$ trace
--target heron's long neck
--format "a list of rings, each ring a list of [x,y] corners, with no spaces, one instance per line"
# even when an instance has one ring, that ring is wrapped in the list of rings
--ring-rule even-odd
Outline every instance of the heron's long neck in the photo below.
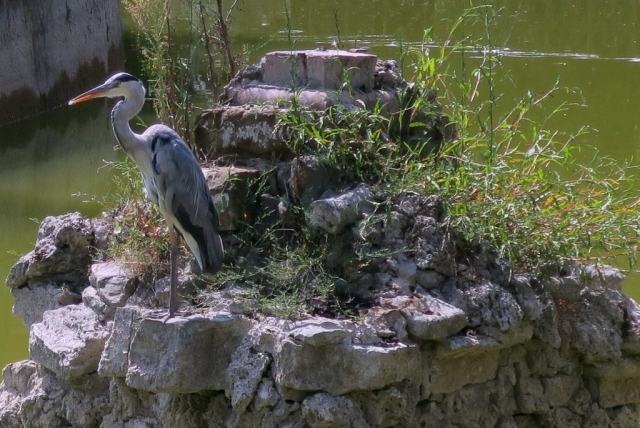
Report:
[[[130,98],[126,98],[116,104],[111,114],[112,125],[115,136],[121,146],[129,155],[133,155],[133,150],[136,146],[137,139],[128,122],[137,115],[141,110],[144,103],[144,97],[135,96]]]

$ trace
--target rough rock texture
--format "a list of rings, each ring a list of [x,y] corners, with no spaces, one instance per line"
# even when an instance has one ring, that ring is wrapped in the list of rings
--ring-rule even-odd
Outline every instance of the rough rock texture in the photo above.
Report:
[[[6,366],[0,393],[0,426],[21,427],[25,419],[34,427],[64,426],[141,427],[165,426],[302,427],[496,427],[634,427],[640,425],[640,306],[618,291],[620,272],[609,268],[568,269],[566,274],[537,284],[524,276],[507,276],[508,265],[496,259],[491,249],[480,244],[473,258],[458,256],[461,242],[450,243],[440,227],[444,212],[437,201],[408,194],[395,196],[383,217],[375,210],[363,211],[343,234],[350,234],[361,249],[376,252],[385,246],[401,250],[393,256],[378,259],[377,272],[370,266],[368,275],[379,279],[378,301],[360,321],[315,317],[293,322],[256,314],[242,305],[242,286],[215,293],[216,304],[208,311],[180,316],[165,322],[150,310],[132,305],[134,280],[114,263],[95,263],[66,288],[84,288],[81,300],[65,300],[57,283],[28,281],[28,285],[16,289],[16,313],[24,313],[31,326],[31,359]],[[69,270],[69,252],[81,251],[90,241],[92,224],[76,215],[45,221],[37,245],[49,259],[26,258],[27,266],[44,275],[36,263],[50,263],[53,279]],[[28,301],[41,302],[30,313],[23,308]],[[43,301],[49,295],[57,301],[49,311]],[[63,269],[50,262],[56,257]]]
[[[31,326],[29,348],[31,359],[62,377],[69,379],[97,371],[101,353],[109,334],[109,328],[100,322],[95,312],[83,305],[70,305],[59,309],[46,311],[43,316],[43,321]]]
[[[46,217],[41,224],[38,233],[35,249],[21,258],[11,269],[5,282],[11,288],[16,288],[26,285],[29,281],[44,279],[48,282],[54,281],[76,283],[87,277],[85,269],[90,260],[90,246],[93,242],[93,229],[90,222],[78,213],[74,213],[56,217]]]
[[[316,200],[309,207],[309,224],[314,227],[320,228],[331,234],[338,234],[344,232],[348,226],[355,224],[358,218],[360,213],[371,206],[369,201],[374,194],[364,184],[351,191],[335,197]]]

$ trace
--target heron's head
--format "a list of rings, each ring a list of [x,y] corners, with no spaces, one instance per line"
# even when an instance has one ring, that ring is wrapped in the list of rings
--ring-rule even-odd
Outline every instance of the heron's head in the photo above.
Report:
[[[146,91],[141,80],[136,77],[124,72],[119,72],[108,79],[102,84],[76,97],[69,101],[69,106],[95,98],[104,97],[112,98],[117,97],[132,98],[136,96],[144,99]]]

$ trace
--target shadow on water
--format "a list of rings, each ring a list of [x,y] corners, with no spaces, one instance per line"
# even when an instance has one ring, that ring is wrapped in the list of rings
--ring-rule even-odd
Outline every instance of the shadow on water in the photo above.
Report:
[[[114,149],[115,142],[109,122],[109,104],[97,102],[84,106],[66,107],[16,123],[1,127],[0,157],[0,277],[4,279],[19,255],[31,251],[36,238],[39,220],[48,215],[55,215],[78,210],[87,215],[95,215],[101,211],[100,201],[110,190],[113,171],[104,166],[104,160],[115,160],[122,154]],[[27,356],[28,329],[11,312],[13,299],[8,288],[3,286],[0,290],[0,357],[0,367]]]

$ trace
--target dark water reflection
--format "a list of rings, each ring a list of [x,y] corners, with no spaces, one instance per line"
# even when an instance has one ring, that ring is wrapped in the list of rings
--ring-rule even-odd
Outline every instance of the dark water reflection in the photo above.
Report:
[[[498,109],[507,110],[528,91],[545,92],[557,81],[575,90],[564,100],[554,99],[548,110],[540,113],[542,118],[560,101],[586,103],[586,107],[577,107],[549,120],[547,127],[571,133],[586,125],[594,131],[579,142],[598,147],[602,153],[623,161],[638,158],[638,117],[640,102],[636,89],[640,84],[640,2],[619,0],[495,0],[493,11],[501,10],[489,35],[503,56],[500,74]],[[0,275],[3,279],[17,256],[6,251],[21,253],[31,250],[38,225],[29,219],[76,210],[91,214],[100,211],[100,206],[74,194],[105,195],[111,186],[110,171],[102,168],[102,159],[113,159],[118,155],[112,149],[115,143],[108,122],[108,106],[99,103],[61,109],[8,127],[0,127]],[[292,0],[273,1],[244,0],[232,23],[233,45],[248,48],[247,62],[257,62],[265,52],[278,49],[328,47],[338,40],[334,14],[336,10],[341,39],[346,48],[367,47],[381,58],[400,59],[401,48],[420,46],[425,29],[432,28],[432,37],[440,44],[446,40],[452,25],[462,13],[467,2],[404,0],[330,0],[326,1]],[[0,289],[0,366],[27,355],[27,333],[21,322],[10,314],[12,299],[5,287]],[[137,39],[129,21],[125,20],[125,36],[129,45],[127,69],[137,73],[143,70],[131,44]],[[460,29],[472,41],[488,35],[482,18],[475,23],[468,22]],[[193,66],[194,82],[204,83],[207,68],[200,48],[196,46],[197,54]],[[626,283],[627,292],[640,297],[640,280],[634,277]],[[468,56],[470,69],[478,65],[480,53]],[[286,8],[290,14],[291,32],[287,31]],[[179,39],[187,43],[195,43],[185,36]]]
[[[0,149],[0,276],[4,279],[19,255],[33,249],[38,227],[37,221],[47,216],[78,210],[89,216],[100,212],[101,205],[97,202],[108,193],[111,186],[112,171],[104,166],[103,160],[114,160],[119,155],[113,150],[114,142],[108,120],[109,110],[106,103],[97,103],[78,108],[64,108],[0,128],[2,139]],[[1,286],[0,294],[0,366],[27,356],[28,331],[21,321],[11,314],[13,299],[7,287]]]

